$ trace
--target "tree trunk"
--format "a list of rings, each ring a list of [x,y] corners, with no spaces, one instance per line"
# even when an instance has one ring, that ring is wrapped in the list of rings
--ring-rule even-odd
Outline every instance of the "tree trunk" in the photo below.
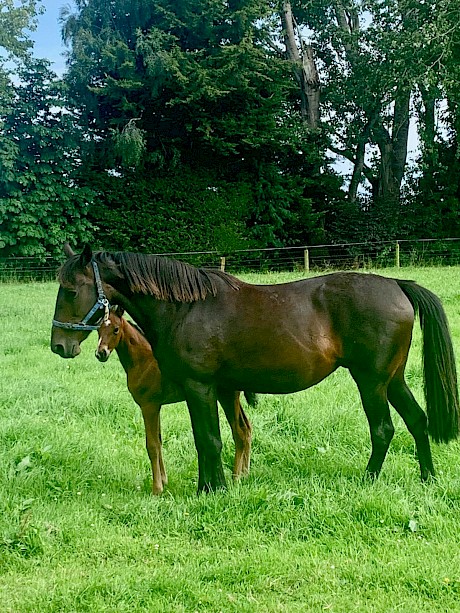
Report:
[[[375,208],[379,211],[390,235],[397,231],[400,211],[401,187],[407,156],[407,147],[409,127],[409,117],[410,91],[404,91],[397,94],[394,105],[392,135],[381,123],[373,129],[372,136],[380,151],[380,160],[377,177],[373,183],[373,200]]]
[[[420,114],[421,127],[419,131],[421,141],[422,161],[423,168],[422,173],[421,184],[424,190],[432,191],[434,185],[433,174],[436,164],[437,153],[436,140],[435,110],[436,100],[436,93],[429,87],[425,87],[419,84],[419,90],[421,95],[423,106],[423,110]]]
[[[303,120],[312,128],[317,128],[319,124],[320,82],[318,73],[315,62],[314,54],[312,46],[306,43],[298,32],[290,1],[284,0],[281,13],[281,17],[287,56],[292,63],[295,76],[299,86],[301,105],[301,115]]]
[[[357,144],[355,157],[353,171],[348,191],[348,199],[353,203],[357,201],[357,196],[358,188],[360,184],[363,172],[365,159],[365,155],[366,139],[360,138]]]
[[[400,189],[401,183],[404,176],[404,172],[407,159],[407,149],[409,129],[411,90],[398,91],[394,105],[392,140],[392,171]]]
[[[365,160],[366,146],[369,142],[371,132],[378,119],[378,114],[376,113],[370,117],[359,136],[353,160],[354,167],[348,191],[348,197],[351,202],[356,202],[357,198],[357,192],[363,173],[372,185],[373,178],[371,169],[365,165]]]

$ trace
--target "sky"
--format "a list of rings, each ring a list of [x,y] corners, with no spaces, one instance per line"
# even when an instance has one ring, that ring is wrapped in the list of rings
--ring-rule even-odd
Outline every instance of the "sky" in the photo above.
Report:
[[[60,33],[61,27],[58,20],[60,9],[64,6],[68,5],[72,6],[72,2],[68,0],[43,0],[42,5],[45,10],[44,14],[38,17],[39,24],[37,30],[31,33],[31,38],[35,42],[34,51],[35,57],[46,58],[52,62],[52,68],[58,75],[62,75],[65,69],[65,58],[63,54],[65,50],[65,46],[62,42]]]

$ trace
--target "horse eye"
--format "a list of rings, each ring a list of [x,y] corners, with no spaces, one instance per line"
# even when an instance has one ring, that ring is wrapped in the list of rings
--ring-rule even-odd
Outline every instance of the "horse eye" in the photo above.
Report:
[[[118,326],[114,328],[114,334],[118,334],[120,329]]]

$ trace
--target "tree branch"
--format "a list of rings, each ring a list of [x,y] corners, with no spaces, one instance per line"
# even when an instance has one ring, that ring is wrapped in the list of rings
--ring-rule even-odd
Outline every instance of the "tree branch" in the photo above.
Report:
[[[343,157],[349,161],[353,164],[357,162],[355,154],[351,151],[346,149],[341,149],[330,144],[327,148],[331,151]],[[375,176],[371,168],[363,163],[362,172],[367,180],[371,183],[375,180]]]

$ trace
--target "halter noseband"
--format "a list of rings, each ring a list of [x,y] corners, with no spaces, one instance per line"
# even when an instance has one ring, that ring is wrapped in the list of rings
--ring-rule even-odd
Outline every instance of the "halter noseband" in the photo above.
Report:
[[[89,331],[98,330],[103,323],[109,319],[109,310],[110,304],[103,290],[102,283],[97,263],[92,259],[91,262],[93,269],[98,296],[96,302],[80,323],[63,322],[53,319],[52,324],[53,326],[70,330]],[[92,325],[87,323],[97,311],[104,309],[104,314],[98,320],[96,324]]]

